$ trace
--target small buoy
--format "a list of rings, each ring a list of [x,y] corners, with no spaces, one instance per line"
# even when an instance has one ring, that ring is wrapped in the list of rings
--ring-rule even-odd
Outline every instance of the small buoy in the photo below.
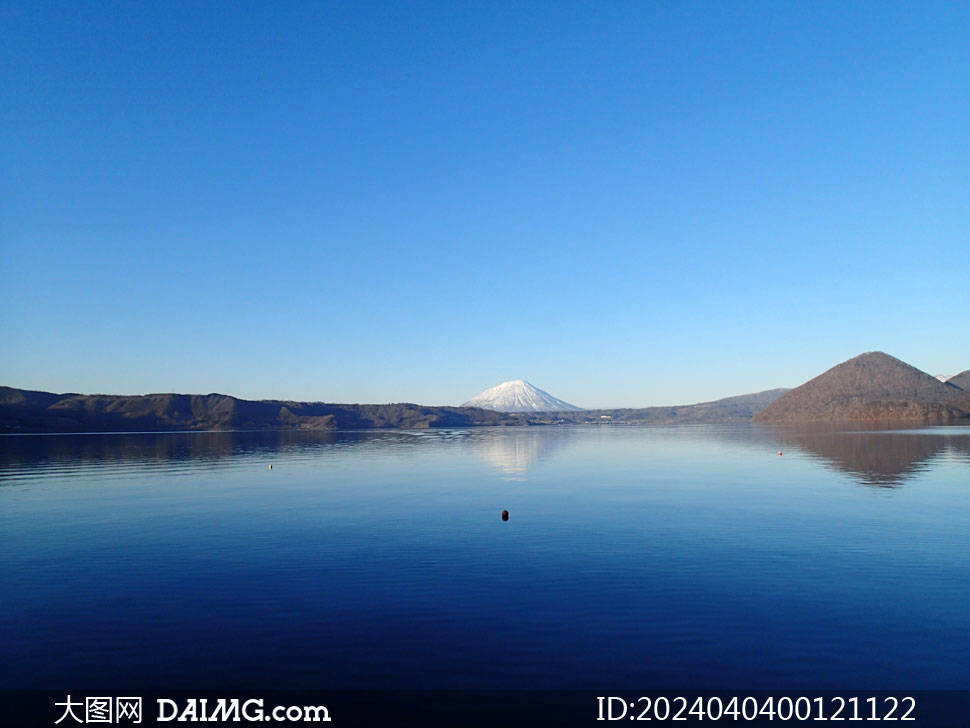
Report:
[[[782,451],[778,451],[778,456],[782,456]]]
[[[508,521],[509,519],[509,511],[507,510],[503,510],[501,516],[501,517],[503,521]]]
[[[269,464],[268,467],[269,470],[271,470],[273,469],[273,465],[271,464]]]

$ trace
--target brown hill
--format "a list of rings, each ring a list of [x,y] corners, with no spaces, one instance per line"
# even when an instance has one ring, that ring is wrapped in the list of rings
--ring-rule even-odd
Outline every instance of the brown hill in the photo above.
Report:
[[[755,415],[755,422],[778,422],[908,420],[950,420],[970,417],[970,403],[964,393],[956,386],[943,382],[883,352],[868,352],[842,363],[780,397]]]
[[[960,388],[966,391],[970,390],[970,369],[962,372],[947,379],[946,383]]]

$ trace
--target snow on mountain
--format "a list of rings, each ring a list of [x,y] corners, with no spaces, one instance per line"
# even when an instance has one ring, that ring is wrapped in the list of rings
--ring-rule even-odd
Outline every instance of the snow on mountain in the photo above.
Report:
[[[942,382],[947,382],[950,377],[949,375],[938,374],[933,376],[937,379]]]
[[[465,402],[463,406],[483,408],[503,412],[543,412],[569,410],[575,411],[582,409],[557,398],[523,380],[515,380],[503,383],[486,390],[470,400]]]

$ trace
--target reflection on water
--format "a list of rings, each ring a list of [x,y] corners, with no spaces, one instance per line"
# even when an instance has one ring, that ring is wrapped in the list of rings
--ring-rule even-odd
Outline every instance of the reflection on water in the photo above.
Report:
[[[860,484],[881,487],[896,487],[929,469],[934,459],[946,453],[957,459],[970,460],[970,428],[952,427],[935,427],[917,431],[869,430],[841,431],[829,428],[799,429],[774,429],[770,433],[783,448],[800,450],[849,475]]]
[[[335,442],[336,434],[331,431],[315,431],[223,432],[210,432],[95,434],[32,435],[0,436],[0,462],[6,465],[16,464],[33,466],[59,462],[152,461],[218,459],[246,454],[260,450],[285,451]],[[340,433],[344,439],[357,433]]]
[[[572,428],[554,427],[516,427],[477,432],[471,431],[463,441],[467,449],[476,456],[512,479],[519,479],[541,460],[547,458],[555,451],[565,445],[573,430]]]
[[[234,458],[282,456],[311,459],[322,452],[337,453],[351,450],[382,453],[430,448],[469,453],[511,479],[521,479],[537,464],[565,445],[577,428],[549,427],[507,427],[463,430],[381,431],[286,431],[87,434],[0,436],[0,481],[21,476],[34,476],[39,472],[72,474],[91,467],[102,471],[135,464],[157,469],[192,461],[194,467],[218,467],[232,464]]]
[[[918,430],[874,429],[838,429],[831,427],[777,427],[733,425],[729,427],[703,426],[648,428],[654,436],[669,436],[672,442],[688,439],[726,441],[733,445],[768,451],[802,452],[824,464],[846,474],[860,485],[893,488],[928,470],[935,458],[944,455],[970,462],[970,427],[934,427]],[[569,449],[570,441],[581,428],[569,427],[534,427],[470,431],[460,440],[469,451],[511,479],[522,479],[538,463],[553,456],[559,449]],[[608,427],[605,432],[618,432]]]
[[[668,427],[551,427],[416,431],[196,433],[0,437],[0,683],[9,688],[109,687],[113,690],[282,688],[614,688],[618,686],[755,688],[964,689],[970,682],[970,560],[970,429],[846,432],[728,425]]]
[[[536,465],[577,444],[592,433],[621,438],[632,444],[638,438],[636,431],[680,444],[690,441],[720,442],[739,448],[790,454],[801,452],[867,486],[896,487],[930,469],[935,459],[945,456],[970,464],[970,427],[931,427],[917,430],[883,429],[838,429],[823,426],[803,427],[733,425],[634,428],[626,427],[520,427],[409,431],[346,431],[208,432],[24,436],[0,436],[0,483],[44,473],[69,475],[93,468],[104,471],[136,465],[159,469],[182,467],[178,464],[191,462],[193,467],[229,467],[242,458],[253,457],[311,459],[321,455],[358,451],[362,454],[409,452],[422,449],[470,454],[510,480],[523,480]]]

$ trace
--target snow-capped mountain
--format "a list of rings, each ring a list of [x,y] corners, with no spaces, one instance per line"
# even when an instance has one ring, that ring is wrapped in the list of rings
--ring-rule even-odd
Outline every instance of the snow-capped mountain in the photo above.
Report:
[[[939,375],[934,375],[936,379],[937,379],[942,382],[946,382],[951,378],[950,375],[937,374]]]
[[[503,412],[543,412],[569,410],[575,411],[582,409],[555,397],[523,380],[515,380],[503,383],[486,390],[470,400],[465,402],[463,406],[483,408]]]

